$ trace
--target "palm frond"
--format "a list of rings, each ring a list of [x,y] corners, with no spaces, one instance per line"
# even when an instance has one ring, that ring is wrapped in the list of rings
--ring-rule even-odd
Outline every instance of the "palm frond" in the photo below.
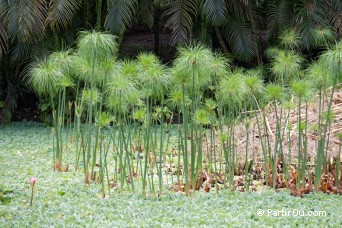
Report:
[[[138,11],[135,19],[137,22],[142,24],[148,27],[148,28],[152,28],[154,23],[154,19],[153,15],[154,13],[153,8],[153,4],[150,3],[154,1],[148,0],[140,0],[139,2],[138,0],[138,5],[137,9]]]
[[[20,60],[23,61],[27,60],[32,57],[32,52],[34,45],[24,42],[18,42],[16,43],[10,47],[10,58],[12,61],[16,61]]]
[[[82,4],[82,0],[54,0],[49,2],[49,9],[47,21],[50,25],[53,28],[58,30],[60,29],[64,29],[69,25],[71,24],[74,16],[77,11],[81,5]]]
[[[0,8],[4,13],[4,23],[7,28],[7,32],[12,39],[17,39],[21,42],[34,43],[41,41],[45,34],[45,22],[47,15],[46,4],[46,0],[13,0],[9,1],[0,1]]]
[[[124,32],[125,28],[131,24],[133,20],[135,11],[137,4],[137,0],[108,0],[107,2],[108,8],[108,12],[105,23],[105,27],[115,34],[120,34],[123,30]]]
[[[240,21],[236,18],[230,17],[224,27],[224,34],[229,46],[234,53],[238,59],[242,60],[247,61],[251,59],[256,56],[257,52],[257,43],[258,41],[256,37],[252,32],[251,27],[249,23]]]
[[[230,13],[242,18],[246,18],[245,19],[254,23],[257,24],[260,22],[262,12],[261,7],[258,7],[258,1],[254,0],[228,0],[230,1],[226,1],[227,6]]]
[[[233,12],[237,13],[241,16],[242,15],[246,15],[251,1],[247,0],[228,0],[230,1],[226,1],[227,5],[231,12]]]
[[[203,4],[203,12],[206,16],[209,22],[210,23],[215,26],[220,26],[224,23],[226,19],[227,9],[226,4],[224,0],[205,0]]]
[[[310,49],[315,46],[315,30],[319,28],[319,26],[324,26],[328,24],[325,13],[325,6],[322,0],[317,1],[313,0],[302,0],[297,4],[295,5],[296,23],[298,26],[301,36],[302,44],[305,49]]]
[[[327,17],[329,21],[330,24],[339,35],[342,35],[342,2],[339,0],[331,0],[329,1],[328,2]]]
[[[185,43],[188,39],[193,22],[193,17],[197,15],[198,8],[196,0],[186,0],[188,1],[180,0],[171,0],[166,3],[165,8],[163,12],[163,17],[167,17],[166,26],[172,30],[171,44],[174,45],[178,43]]]
[[[279,32],[282,28],[290,27],[292,23],[293,13],[293,11],[291,5],[294,4],[290,1],[286,0],[282,0],[278,1],[273,1],[269,3],[267,15],[268,22],[267,29],[270,39],[276,38]]]
[[[7,40],[8,42],[8,37],[7,32],[5,28],[3,23],[1,21],[0,24],[0,59],[7,49],[8,45]],[[1,15],[0,18],[1,20]]]

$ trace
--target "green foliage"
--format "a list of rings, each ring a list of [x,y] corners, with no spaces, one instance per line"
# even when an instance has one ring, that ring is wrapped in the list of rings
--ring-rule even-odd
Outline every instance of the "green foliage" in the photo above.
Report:
[[[268,84],[265,89],[265,99],[269,101],[278,101],[282,99],[283,97],[283,89],[281,85],[277,84]]]
[[[4,227],[47,226],[55,226],[57,220],[61,223],[74,227],[82,226],[139,226],[224,226],[228,225],[239,227],[242,221],[249,226],[286,226],[293,224],[308,226],[319,226],[324,223],[340,226],[341,222],[342,198],[336,195],[317,192],[307,195],[300,199],[289,195],[288,191],[276,192],[272,190],[264,190],[259,192],[245,193],[237,192],[233,194],[225,189],[217,194],[213,192],[207,193],[201,191],[193,197],[187,197],[182,194],[167,192],[160,197],[146,196],[124,192],[119,195],[115,190],[106,196],[106,200],[100,199],[101,193],[97,184],[85,185],[82,181],[82,172],[71,170],[65,173],[56,173],[51,170],[51,163],[47,162],[51,150],[50,139],[50,129],[36,123],[26,122],[28,123],[14,123],[0,126],[0,160],[4,161],[0,167],[2,177],[0,186],[5,196],[11,197],[11,202],[6,205],[0,205],[0,222]],[[280,211],[284,208],[291,211],[295,209],[306,212],[319,211],[325,211],[328,216],[313,216],[309,218],[305,216],[258,216],[257,211],[262,208],[266,214],[268,210]],[[29,179],[30,175],[37,175],[36,192],[33,207],[29,208],[30,186]],[[206,213],[199,214],[194,208],[206,208]],[[13,138],[18,139],[14,145]],[[13,159],[14,155],[21,159]]]
[[[108,7],[108,11],[105,22],[105,27],[115,34],[120,35],[122,34],[126,27],[130,26],[133,20],[137,5],[138,1],[136,0],[128,0],[123,1],[121,0],[109,0],[107,1]]]
[[[185,43],[188,39],[193,22],[193,17],[197,15],[197,2],[193,0],[186,1],[178,0],[168,1],[166,5],[165,4],[165,9],[163,13],[166,18],[167,16],[166,26],[172,30],[172,44],[181,43]]]
[[[106,96],[107,98],[105,102],[106,106],[111,109],[118,113],[126,113],[131,105],[136,104],[139,100],[141,96],[141,92],[137,88],[136,82],[133,81],[130,74],[126,75],[125,68],[119,66],[118,69],[110,75],[108,81],[106,85]]]
[[[308,77],[309,79],[317,89],[321,88],[325,89],[331,86],[333,83],[331,72],[329,71],[327,67],[326,67],[320,62],[314,62],[309,66],[307,70],[308,72]]]
[[[207,0],[203,2],[202,10],[205,15],[207,19],[211,24],[215,26],[219,26],[223,25],[224,21],[226,20],[226,16],[228,12],[227,6],[224,0],[217,0],[211,1]]]
[[[35,92],[40,96],[54,96],[57,94],[59,87],[65,76],[57,64],[49,59],[43,59],[36,63],[30,70],[28,82]]]
[[[314,36],[313,34],[314,40],[314,46],[319,48],[320,47],[324,47],[331,43],[335,40],[334,34],[331,28],[329,27],[320,27],[314,30]]]
[[[334,45],[322,54],[319,59],[320,63],[325,67],[330,70],[331,74],[335,74],[339,77],[341,77],[341,73],[342,53],[342,40]]]
[[[295,78],[302,67],[303,58],[298,54],[293,51],[285,50],[276,50],[272,52],[272,58],[271,69],[272,73],[276,76],[277,81],[282,83],[282,84],[287,82],[288,83],[291,79]]]
[[[246,76],[244,78],[245,83],[247,92],[248,94],[257,95],[262,93],[264,89],[264,84],[263,80],[259,75],[254,73],[255,72],[248,71]]]
[[[92,92],[90,88],[84,88],[81,92],[81,98],[84,105],[90,105],[90,102],[92,102],[91,106],[92,105],[94,105],[100,102],[100,98],[101,96],[100,91],[96,88],[94,88]]]
[[[209,83],[211,78],[209,77],[213,74],[211,70],[216,69],[211,67],[215,60],[215,58],[211,50],[199,44],[195,45],[186,47],[180,47],[178,50],[178,56],[175,60],[173,64],[172,73],[172,83],[179,86],[184,85],[188,91],[197,92]]]
[[[148,90],[145,92],[148,96],[146,97],[152,96],[154,99],[161,100],[167,92],[166,88],[167,89],[170,83],[170,76],[163,65],[162,66],[158,58],[153,54],[149,54],[143,53],[138,55],[137,60],[138,58],[138,63],[137,68],[138,72],[138,79],[141,84],[141,90]]]
[[[281,33],[279,40],[280,38],[280,43],[284,48],[294,50],[299,48],[300,43],[300,39],[299,35],[298,35],[296,30],[292,28],[288,29],[287,29]]]
[[[78,55],[85,59],[88,63],[92,64],[93,63],[98,64],[116,54],[117,50],[117,45],[116,40],[115,42],[116,37],[110,34],[99,32],[93,31],[91,32],[85,31],[81,32],[77,42],[77,47]]]
[[[204,109],[199,109],[195,111],[194,115],[194,119],[197,124],[202,125],[206,125],[210,124],[210,115],[208,111]]]
[[[283,36],[286,49],[272,48],[267,51],[271,61],[270,69],[275,76],[277,83],[264,84],[262,68],[245,70],[241,68],[231,69],[228,59],[213,52],[201,44],[179,47],[177,57],[170,68],[162,65],[158,57],[151,53],[138,54],[137,60],[118,61],[115,55],[116,47],[114,36],[94,31],[82,33],[76,50],[63,51],[54,53],[31,69],[31,77],[29,81],[35,87],[38,94],[49,96],[54,118],[53,148],[54,168],[63,172],[62,155],[69,147],[65,132],[68,121],[69,125],[70,141],[75,141],[75,167],[83,166],[84,180],[87,184],[94,182],[101,183],[101,195],[104,199],[111,191],[111,186],[115,185],[117,192],[128,190],[135,192],[136,186],[142,184],[142,194],[156,194],[155,183],[159,184],[158,195],[165,191],[164,184],[169,185],[170,178],[174,185],[172,168],[176,168],[177,182],[187,195],[192,194],[193,186],[202,185],[204,181],[198,182],[198,176],[205,172],[212,173],[217,183],[216,190],[222,187],[234,191],[234,175],[238,157],[235,137],[236,123],[244,117],[245,129],[249,129],[251,125],[250,115],[254,115],[259,135],[266,134],[259,138],[267,172],[260,175],[274,188],[279,188],[276,177],[278,172],[278,158],[284,165],[284,178],[288,181],[288,163],[284,160],[283,145],[286,136],[289,143],[291,135],[282,126],[288,124],[291,106],[284,103],[289,98],[296,98],[298,102],[297,112],[298,122],[298,171],[304,174],[296,180],[297,188],[304,186],[307,171],[307,142],[305,136],[307,129],[307,120],[301,120],[302,104],[312,98],[316,88],[320,93],[320,102],[327,101],[329,80],[336,86],[338,71],[331,77],[333,70],[340,70],[339,66],[341,59],[339,44],[323,53],[317,62],[307,67],[308,77],[304,74],[303,58],[295,52],[296,46],[289,33],[289,37]],[[320,117],[318,123],[319,138],[319,163],[315,167],[317,174],[326,161],[324,155],[327,126],[331,123],[329,103],[326,117],[319,106]],[[265,106],[275,110],[276,128],[274,134],[268,125]],[[174,110],[177,115],[179,124],[177,133],[172,136],[171,130]],[[245,164],[245,188],[249,188],[251,177]],[[249,131],[246,135],[246,164],[253,164],[248,159]],[[163,165],[169,155],[170,171],[165,171]],[[222,145],[221,149],[214,146],[218,134]],[[66,99],[67,90],[73,91],[70,100]],[[177,156],[177,165],[172,166],[173,156]],[[111,45],[107,52],[102,52],[107,45]],[[82,127],[82,121],[86,120],[86,126]],[[159,177],[156,182],[153,172]],[[324,137],[320,135],[324,126]],[[320,183],[316,176],[315,185]],[[170,147],[171,137],[174,144]],[[275,143],[271,145],[273,138]]]
[[[257,38],[251,29],[252,25],[244,20],[236,17],[230,17],[225,24],[223,32],[227,41],[229,44],[233,52],[238,60],[247,62],[251,60],[257,56],[258,52],[258,42]]]
[[[181,88],[176,86],[175,88],[174,86],[168,96],[168,103],[169,107],[180,112],[182,112],[182,110],[180,109],[183,105],[188,106],[188,105],[190,101],[189,97],[187,93],[183,94],[183,92]],[[183,96],[184,94],[184,98],[185,104],[183,104]],[[180,110],[177,110],[178,107]]]
[[[246,85],[244,80],[240,80],[244,78],[244,74],[240,71],[234,71],[236,72],[232,72],[229,76],[224,77],[219,83],[219,88],[218,93],[216,96],[220,104],[225,106],[229,106],[230,108],[239,107],[241,106],[246,94]]]
[[[304,101],[307,101],[311,99],[313,95],[310,81],[306,80],[293,80],[290,86],[294,96]]]
[[[99,113],[95,120],[96,127],[97,126],[101,128],[108,126],[114,119],[114,118],[110,116],[107,112],[103,112]]]

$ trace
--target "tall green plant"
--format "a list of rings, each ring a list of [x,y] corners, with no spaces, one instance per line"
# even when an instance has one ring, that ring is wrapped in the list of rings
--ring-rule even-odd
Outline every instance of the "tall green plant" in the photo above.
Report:
[[[105,104],[107,108],[109,108],[114,115],[116,119],[116,123],[113,127],[113,135],[115,135],[118,130],[118,136],[114,140],[113,136],[113,142],[116,146],[116,155],[119,159],[119,164],[115,172],[118,173],[118,168],[120,171],[120,177],[121,189],[123,189],[125,178],[126,180],[126,164],[130,167],[130,156],[128,144],[129,140],[129,137],[126,138],[125,132],[129,129],[127,117],[128,112],[133,109],[131,108],[138,102],[140,98],[140,93],[137,88],[137,81],[134,80],[134,74],[135,70],[131,68],[133,66],[128,66],[129,63],[122,63],[117,66],[116,70],[111,73],[108,80],[106,84],[106,99]],[[128,171],[131,179],[132,189],[134,189],[133,182],[132,174],[132,170],[130,168]]]
[[[268,86],[267,84],[265,91],[265,95],[266,99],[270,101],[272,104],[274,108],[276,116],[276,132],[275,143],[273,151],[272,162],[272,187],[275,188],[276,186],[277,167],[277,163],[278,153],[279,153],[278,148],[282,148],[282,144],[280,135],[281,115],[279,117],[279,111],[278,109],[279,105],[279,101],[281,102],[284,96],[283,94],[284,94],[283,88],[281,85],[277,84],[269,84]],[[280,147],[277,147],[279,143]],[[271,154],[268,155],[271,157]],[[268,166],[268,164],[265,165]]]
[[[152,153],[156,156],[156,150],[157,140],[154,136],[154,141],[151,137],[152,111],[151,107],[164,100],[164,97],[167,92],[167,87],[170,83],[170,79],[169,75],[166,71],[165,67],[161,64],[158,58],[153,54],[143,54],[138,55],[138,79],[141,84],[141,89],[145,95],[147,110],[147,132],[145,148],[145,159],[143,179],[143,194],[147,193],[146,192],[146,186],[147,164],[147,159],[150,147],[152,149]],[[160,166],[157,168],[159,180],[159,195],[162,191],[162,169],[161,171],[162,158],[161,153],[163,149],[163,143],[161,139],[159,146],[160,151],[159,162]],[[161,129],[161,138],[163,137],[163,132]],[[161,128],[164,123],[161,123]],[[157,132],[155,131],[155,137]]]
[[[95,71],[96,67],[104,61],[110,58],[116,54],[117,49],[117,45],[115,40],[115,36],[108,34],[94,31],[90,32],[86,31],[81,33],[77,42],[77,54],[82,58],[90,65],[91,69],[91,74],[89,75],[90,87],[90,96],[88,108],[87,113],[88,117],[87,122],[87,163],[86,161],[87,169],[85,179],[86,182],[90,182],[89,181],[90,176],[94,176],[89,169],[92,145],[93,119],[96,114],[93,113],[94,109],[93,102],[93,95],[96,84],[95,77],[96,79]],[[93,173],[95,162],[96,156],[96,148],[94,148],[92,152],[93,159],[92,168]]]
[[[332,78],[326,81],[332,81],[332,86],[329,96],[326,92],[326,88],[320,87],[320,107],[321,113],[323,113],[324,107],[322,107],[325,103],[325,99],[321,100],[322,95],[321,90],[323,90],[323,96],[325,96],[327,100],[327,111],[326,118],[321,120],[322,116],[319,117],[319,122],[322,121],[323,126],[322,133],[320,129],[320,132],[317,151],[317,163],[315,169],[315,186],[317,190],[319,188],[320,180],[322,173],[325,169],[327,160],[325,150],[325,146],[327,138],[327,132],[330,119],[331,110],[333,95],[335,91],[337,83],[341,78],[342,72],[341,68],[342,60],[342,43],[341,41],[334,46],[326,51],[320,56],[319,60],[319,64],[323,67],[328,70],[328,76],[330,75]],[[322,75],[318,73],[319,74],[312,74],[318,79],[322,79]],[[327,84],[325,82],[322,86]]]
[[[56,146],[54,153],[53,160],[54,164],[54,168],[62,172],[62,159],[63,147],[65,107],[66,105],[65,101],[66,91],[66,87],[74,86],[70,76],[71,59],[69,50],[64,52],[57,52],[53,54],[48,58],[34,64],[30,70],[28,83],[29,83],[39,96],[48,96],[49,98],[52,109],[54,133]],[[57,108],[56,103],[55,98],[57,98]]]
[[[243,103],[246,97],[246,85],[243,79],[245,75],[242,71],[237,70],[222,78],[219,83],[218,90],[216,96],[218,104],[219,112],[221,116],[220,125],[221,131],[223,131],[223,125],[226,124],[227,126],[228,146],[223,148],[227,151],[225,151],[225,160],[228,172],[229,172],[229,185],[232,191],[233,187],[233,183],[235,163],[236,153],[235,155],[234,140],[234,121],[235,117],[239,114],[243,107]]]
[[[186,193],[189,194],[190,185],[189,176],[191,180],[196,179],[195,174],[195,165],[196,149],[193,120],[190,115],[189,111],[194,112],[199,103],[203,94],[203,89],[210,81],[211,70],[210,66],[214,61],[214,55],[210,50],[201,45],[197,44],[197,45],[186,47],[182,47],[178,49],[178,57],[175,59],[173,67],[173,80],[174,86],[176,86],[182,90],[183,136],[184,143],[182,145],[183,149],[184,173],[186,185]],[[188,172],[189,165],[188,158],[188,144],[187,140],[189,129],[190,131],[190,148],[191,152],[190,157],[191,159],[190,164],[190,176]],[[185,97],[188,93],[191,100],[191,107],[186,107]]]
[[[311,91],[311,86],[308,80],[303,79],[301,80],[295,80],[291,82],[291,88],[292,92],[296,99],[298,103],[297,110],[297,118],[298,140],[298,153],[297,172],[299,175],[297,179],[297,188],[300,189],[300,187],[304,188],[307,169],[307,143],[306,134],[308,117],[307,114],[307,108],[306,109],[305,117],[303,122],[302,113],[302,103],[305,102],[307,107],[307,101],[309,100],[312,94]],[[303,175],[301,180],[300,175]]]

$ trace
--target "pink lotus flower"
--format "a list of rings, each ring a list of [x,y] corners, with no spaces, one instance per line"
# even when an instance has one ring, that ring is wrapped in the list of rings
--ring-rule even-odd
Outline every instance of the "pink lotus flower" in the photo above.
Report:
[[[36,182],[37,179],[35,177],[31,177],[30,180],[30,182],[32,190],[31,195],[30,206],[32,207],[33,198],[34,190],[34,186]]]
[[[30,183],[32,187],[35,185],[37,179],[35,177],[31,177],[30,179]]]

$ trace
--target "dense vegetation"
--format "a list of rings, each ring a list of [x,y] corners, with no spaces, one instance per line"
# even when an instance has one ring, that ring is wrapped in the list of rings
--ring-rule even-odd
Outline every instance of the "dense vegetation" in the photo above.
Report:
[[[252,174],[256,163],[261,162],[253,155],[249,157],[249,130],[252,118],[257,124],[263,163],[258,177],[274,188],[290,187],[295,195],[311,192],[314,188],[326,192],[342,193],[340,158],[341,146],[335,156],[335,163],[331,165],[329,149],[330,129],[334,113],[331,108],[334,93],[341,78],[342,41],[323,52],[316,61],[303,67],[303,58],[291,48],[274,48],[266,50],[271,61],[270,68],[275,77],[275,82],[264,84],[261,71],[257,69],[244,70],[230,67],[226,58],[213,52],[199,44],[180,48],[171,68],[162,65],[156,56],[150,53],[140,53],[135,60],[116,61],[117,46],[114,35],[93,31],[82,33],[78,40],[76,49],[56,52],[32,65],[28,74],[28,82],[39,96],[47,99],[52,111],[54,135],[53,153],[54,168],[59,171],[68,170],[68,166],[63,169],[63,154],[68,149],[68,140],[75,144],[75,170],[81,164],[83,169],[85,182],[89,184],[91,180],[101,182],[103,198],[110,189],[110,174],[114,172],[113,184],[121,191],[126,185],[135,192],[135,178],[141,175],[142,193],[146,194],[148,184],[152,193],[156,194],[154,172],[158,175],[158,195],[164,191],[165,174],[164,169],[168,155],[171,160],[169,172],[173,172],[171,167],[176,167],[177,187],[188,194],[203,187],[209,191],[211,187],[219,188],[218,183],[223,184],[223,188],[234,190],[241,183],[247,191],[255,178]],[[312,171],[308,164],[308,127],[312,127],[308,120],[308,103],[315,93],[319,94],[317,108],[318,121],[314,123],[317,130],[317,145],[314,149],[316,154]],[[244,121],[246,130],[244,166],[242,173],[243,183],[234,182],[234,176],[240,173],[238,166],[240,161],[235,134],[235,124]],[[267,127],[266,106],[275,112],[276,124],[275,134]],[[297,148],[284,152],[284,141],[291,143],[291,131],[297,131]],[[178,132],[175,136],[171,134],[172,120],[175,113],[178,118]],[[295,109],[297,124],[294,128],[288,120],[291,109]],[[110,167],[108,157],[115,156],[113,167]],[[176,145],[170,146],[171,137],[175,137]],[[69,136],[65,135],[66,123],[70,129]],[[172,157],[177,158],[177,164],[172,164]],[[291,158],[297,159],[293,168]],[[276,139],[271,144],[271,137]]]
[[[108,0],[86,1],[0,0],[0,123],[9,123],[16,110],[18,98],[27,91],[35,92],[41,121],[52,130],[49,138],[41,137],[51,148],[25,152],[39,158],[40,163],[27,165],[21,162],[32,162],[27,155],[23,156],[16,137],[10,134],[12,125],[1,125],[7,144],[0,151],[0,160],[5,161],[13,154],[25,159],[12,167],[19,171],[18,178],[23,179],[23,172],[30,176],[30,190],[9,176],[10,166],[2,166],[0,171],[5,174],[5,181],[0,183],[0,202],[0,220],[10,226],[36,224],[31,219],[29,223],[20,223],[27,213],[19,216],[10,210],[24,210],[29,205],[33,207],[37,197],[39,210],[32,211],[35,217],[37,211],[50,212],[47,208],[51,203],[60,202],[56,197],[63,197],[72,203],[87,196],[71,189],[85,190],[107,200],[118,192],[127,202],[131,198],[141,205],[141,200],[164,201],[183,200],[169,190],[189,195],[198,195],[198,200],[209,198],[219,202],[217,195],[231,196],[235,191],[248,192],[271,188],[300,196],[315,191],[309,198],[325,198],[318,192],[342,194],[342,174],[341,159],[342,137],[341,126],[334,124],[341,120],[342,40],[342,4],[340,0],[218,1],[154,1],[142,0],[124,1]],[[123,51],[126,30],[138,25],[151,29],[154,36],[154,52],[141,52],[132,58]],[[79,218],[73,206],[69,214],[51,212],[57,219],[75,225],[92,225],[100,218],[95,216],[90,221]],[[58,191],[50,194],[40,188],[52,188],[46,185],[38,186],[39,180],[48,181],[51,175],[58,175]],[[169,45],[175,46],[171,61],[166,61],[166,51],[161,44],[161,34],[168,34]],[[202,224],[221,225],[220,221],[207,223],[201,219],[190,219],[182,225]],[[110,225],[109,210],[105,209],[98,216],[107,216],[102,225]],[[44,133],[47,129],[36,123],[16,126],[38,128]],[[259,223],[259,219],[251,211],[249,224]],[[171,216],[163,222],[179,225],[179,220]],[[163,221],[145,220],[147,224],[156,225]],[[131,212],[120,215],[126,223]],[[264,224],[273,224],[278,222],[267,218]],[[29,149],[35,146],[36,141],[32,139]],[[54,221],[48,220],[45,225],[52,225]],[[315,219],[312,224],[325,220]],[[337,222],[336,215],[329,214]],[[109,208],[105,202],[102,208]],[[44,201],[44,196],[52,202]]]
[[[304,58],[310,61],[323,48],[329,43],[333,43],[341,38],[342,24],[342,3],[338,0],[279,0],[275,1],[257,0],[244,1],[238,0],[228,1],[220,0],[216,1],[206,0],[202,1],[192,0],[183,1],[177,0],[167,1],[131,0],[127,1],[105,0],[68,0],[64,1],[52,0],[48,1],[44,0],[34,1],[10,0],[12,1],[0,1],[0,122],[9,122],[16,108],[18,97],[25,93],[27,86],[22,80],[27,64],[32,60],[43,58],[53,51],[61,50],[74,45],[79,31],[95,28],[99,30],[107,30],[118,37],[119,50],[125,41],[125,31],[135,25],[141,25],[152,30],[155,38],[155,54],[163,58],[165,48],[161,48],[161,34],[171,32],[170,45],[175,45],[198,41],[207,46],[220,49],[225,53],[230,53],[232,59],[249,66],[261,66],[268,62],[264,52],[268,47],[278,44],[284,45],[304,54]],[[266,79],[273,79],[271,74],[263,74]]]

